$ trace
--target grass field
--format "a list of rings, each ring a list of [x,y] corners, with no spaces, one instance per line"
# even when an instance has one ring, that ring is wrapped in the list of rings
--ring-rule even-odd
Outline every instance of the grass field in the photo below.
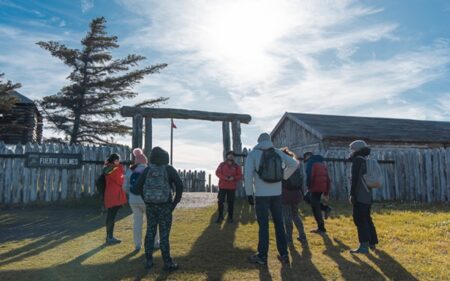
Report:
[[[297,241],[290,249],[291,267],[283,267],[278,263],[272,224],[269,264],[266,268],[247,263],[247,256],[255,252],[257,243],[257,226],[252,209],[243,202],[237,202],[235,224],[215,225],[215,207],[196,209],[179,209],[175,211],[171,242],[173,259],[180,264],[180,271],[169,274],[162,271],[162,263],[159,252],[155,254],[155,266],[148,274],[144,269],[144,253],[133,254],[131,215],[128,207],[120,210],[120,219],[116,225],[116,236],[124,241],[120,245],[107,247],[103,245],[105,232],[99,210],[91,207],[72,206],[67,208],[57,207],[43,207],[20,210],[0,211],[0,280],[293,280],[450,280],[450,209],[448,205],[388,204],[374,204],[374,220],[378,230],[380,241],[379,250],[368,255],[351,255],[347,250],[357,245],[356,230],[353,224],[349,205],[335,202],[333,217],[327,220],[328,235],[322,236],[308,233],[309,248],[303,248]],[[314,229],[314,224],[309,209],[302,205],[306,230]]]

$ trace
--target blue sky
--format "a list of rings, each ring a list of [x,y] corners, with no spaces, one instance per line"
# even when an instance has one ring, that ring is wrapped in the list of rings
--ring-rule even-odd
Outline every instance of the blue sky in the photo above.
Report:
[[[107,32],[119,37],[120,49],[113,54],[119,57],[133,52],[148,57],[144,64],[169,63],[168,67],[159,74],[148,77],[136,88],[140,94],[132,103],[151,97],[171,97],[166,107],[252,114],[252,124],[242,126],[244,146],[253,146],[260,131],[270,131],[285,111],[310,113],[407,118],[450,121],[450,1],[426,0],[393,1],[255,0],[240,1],[188,0],[155,1],[145,0],[81,0],[61,1],[0,0],[0,72],[5,72],[7,78],[23,85],[21,92],[31,98],[37,99],[56,92],[68,82],[64,79],[70,71],[63,64],[35,45],[38,40],[57,40],[77,49],[92,17],[103,16],[107,19]],[[175,135],[174,164],[180,168],[213,170],[221,157],[221,123],[216,123],[178,120]],[[169,120],[155,120],[154,125],[154,144],[168,148]],[[129,138],[122,138],[121,142],[129,143]]]

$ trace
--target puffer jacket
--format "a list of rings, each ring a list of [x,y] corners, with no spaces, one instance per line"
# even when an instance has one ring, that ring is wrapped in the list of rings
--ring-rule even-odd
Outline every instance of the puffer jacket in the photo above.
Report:
[[[242,178],[242,172],[241,168],[238,164],[234,162],[230,165],[227,161],[223,161],[218,167],[216,171],[216,174],[219,179],[219,189],[230,190],[236,190],[237,186],[237,184]],[[233,180],[228,180],[229,176],[233,176]]]
[[[103,172],[105,175],[106,180],[106,184],[104,198],[104,202],[105,208],[109,208],[117,206],[121,206],[127,203],[127,199],[126,194],[123,189],[124,175],[124,171],[122,165],[120,164],[116,166],[111,164],[109,164],[104,166]]]
[[[307,187],[310,192],[321,192],[328,196],[331,187],[331,183],[326,164],[324,162],[324,158],[320,155],[314,155],[308,160],[306,169],[307,179]]]

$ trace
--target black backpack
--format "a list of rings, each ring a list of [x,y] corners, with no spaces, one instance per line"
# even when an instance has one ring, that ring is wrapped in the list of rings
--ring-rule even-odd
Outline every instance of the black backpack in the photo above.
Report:
[[[303,189],[303,176],[301,171],[299,170],[301,169],[297,169],[289,178],[286,182],[286,186],[285,184],[286,189],[291,190],[298,190],[302,191]]]
[[[97,191],[103,198],[104,194],[106,186],[106,178],[104,174],[103,173],[96,179],[95,184]]]
[[[271,183],[280,182],[283,180],[283,172],[282,161],[281,156],[277,154],[273,147],[262,151],[262,155],[260,161],[259,168],[256,172],[263,181]]]

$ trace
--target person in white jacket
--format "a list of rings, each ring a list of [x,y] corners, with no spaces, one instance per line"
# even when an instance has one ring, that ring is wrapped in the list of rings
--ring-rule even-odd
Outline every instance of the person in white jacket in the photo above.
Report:
[[[130,182],[132,174],[135,173],[141,174],[146,167],[147,167],[148,161],[141,148],[136,148],[132,151],[135,158],[134,164],[130,166],[125,175],[126,176],[125,183],[125,189],[129,197],[129,203],[132,210],[133,218],[133,238],[135,245],[135,251],[139,252],[142,246],[142,237],[143,219],[146,212],[146,206],[141,196],[136,194],[133,194],[130,190],[131,186],[131,182]],[[155,239],[155,249],[159,248],[159,236],[157,232]]]
[[[281,158],[282,172],[281,177],[287,179],[294,173],[298,165],[297,161],[273,146],[270,135],[266,133],[262,133],[258,139],[258,143],[248,155],[245,163],[244,174],[244,181],[245,189],[249,204],[255,204],[256,215],[259,228],[258,252],[248,258],[250,262],[262,265],[266,265],[269,245],[269,210],[272,216],[275,228],[277,247],[279,254],[278,259],[285,264],[289,264],[289,258],[287,248],[287,244],[282,214],[282,202],[281,198],[282,188],[282,179],[277,179],[280,181],[272,182],[267,182],[260,177],[259,170],[264,151],[272,150]],[[276,171],[268,171],[276,174]]]

